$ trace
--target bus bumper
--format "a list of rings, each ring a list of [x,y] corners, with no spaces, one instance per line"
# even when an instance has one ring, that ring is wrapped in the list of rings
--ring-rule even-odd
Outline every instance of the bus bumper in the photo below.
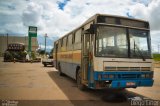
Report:
[[[141,86],[145,87],[149,87],[152,86],[154,81],[151,79],[144,79],[146,80],[142,79],[144,80],[124,80],[114,81],[114,79],[110,85],[110,88],[130,88],[143,87]]]
[[[94,86],[96,89],[107,88],[128,88],[145,87],[150,87],[152,86],[154,82],[153,77],[153,71],[143,72],[132,72],[134,71],[130,72],[126,72],[122,71],[124,72],[94,72],[94,83],[95,81]]]

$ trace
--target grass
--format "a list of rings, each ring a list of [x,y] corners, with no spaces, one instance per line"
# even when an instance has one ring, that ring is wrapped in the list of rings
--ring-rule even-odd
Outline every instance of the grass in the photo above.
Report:
[[[156,61],[160,61],[160,54],[153,54],[153,59]]]

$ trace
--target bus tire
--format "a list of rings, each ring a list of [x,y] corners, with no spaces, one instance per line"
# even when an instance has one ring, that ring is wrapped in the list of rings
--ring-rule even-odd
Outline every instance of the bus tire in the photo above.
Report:
[[[81,83],[81,78],[82,80],[81,75],[81,70],[77,70],[76,74],[76,78],[77,86],[79,89],[83,91],[86,90],[86,86],[85,85]]]
[[[45,67],[48,65],[44,64],[44,68]]]
[[[61,70],[61,67],[59,62],[58,67],[59,75],[62,76],[64,75]]]

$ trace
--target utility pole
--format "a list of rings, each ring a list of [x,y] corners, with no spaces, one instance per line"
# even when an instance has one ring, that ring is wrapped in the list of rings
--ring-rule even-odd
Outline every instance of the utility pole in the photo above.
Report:
[[[47,32],[45,35],[45,55],[46,53],[46,44]]]
[[[8,46],[8,32],[7,34],[7,48]]]

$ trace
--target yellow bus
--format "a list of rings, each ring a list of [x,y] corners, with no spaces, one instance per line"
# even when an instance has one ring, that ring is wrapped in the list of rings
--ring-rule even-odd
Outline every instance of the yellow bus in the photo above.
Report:
[[[82,89],[89,88],[93,89],[116,88],[134,88],[143,86],[146,87],[152,86],[154,81],[153,78],[153,72],[151,52],[151,43],[149,23],[147,21],[125,17],[119,16],[110,15],[102,14],[96,14],[90,18],[79,27],[65,35],[61,38],[54,42],[54,51],[53,55],[55,60],[55,67],[59,70],[59,74],[61,75],[65,74],[70,77],[77,81],[78,88]]]

